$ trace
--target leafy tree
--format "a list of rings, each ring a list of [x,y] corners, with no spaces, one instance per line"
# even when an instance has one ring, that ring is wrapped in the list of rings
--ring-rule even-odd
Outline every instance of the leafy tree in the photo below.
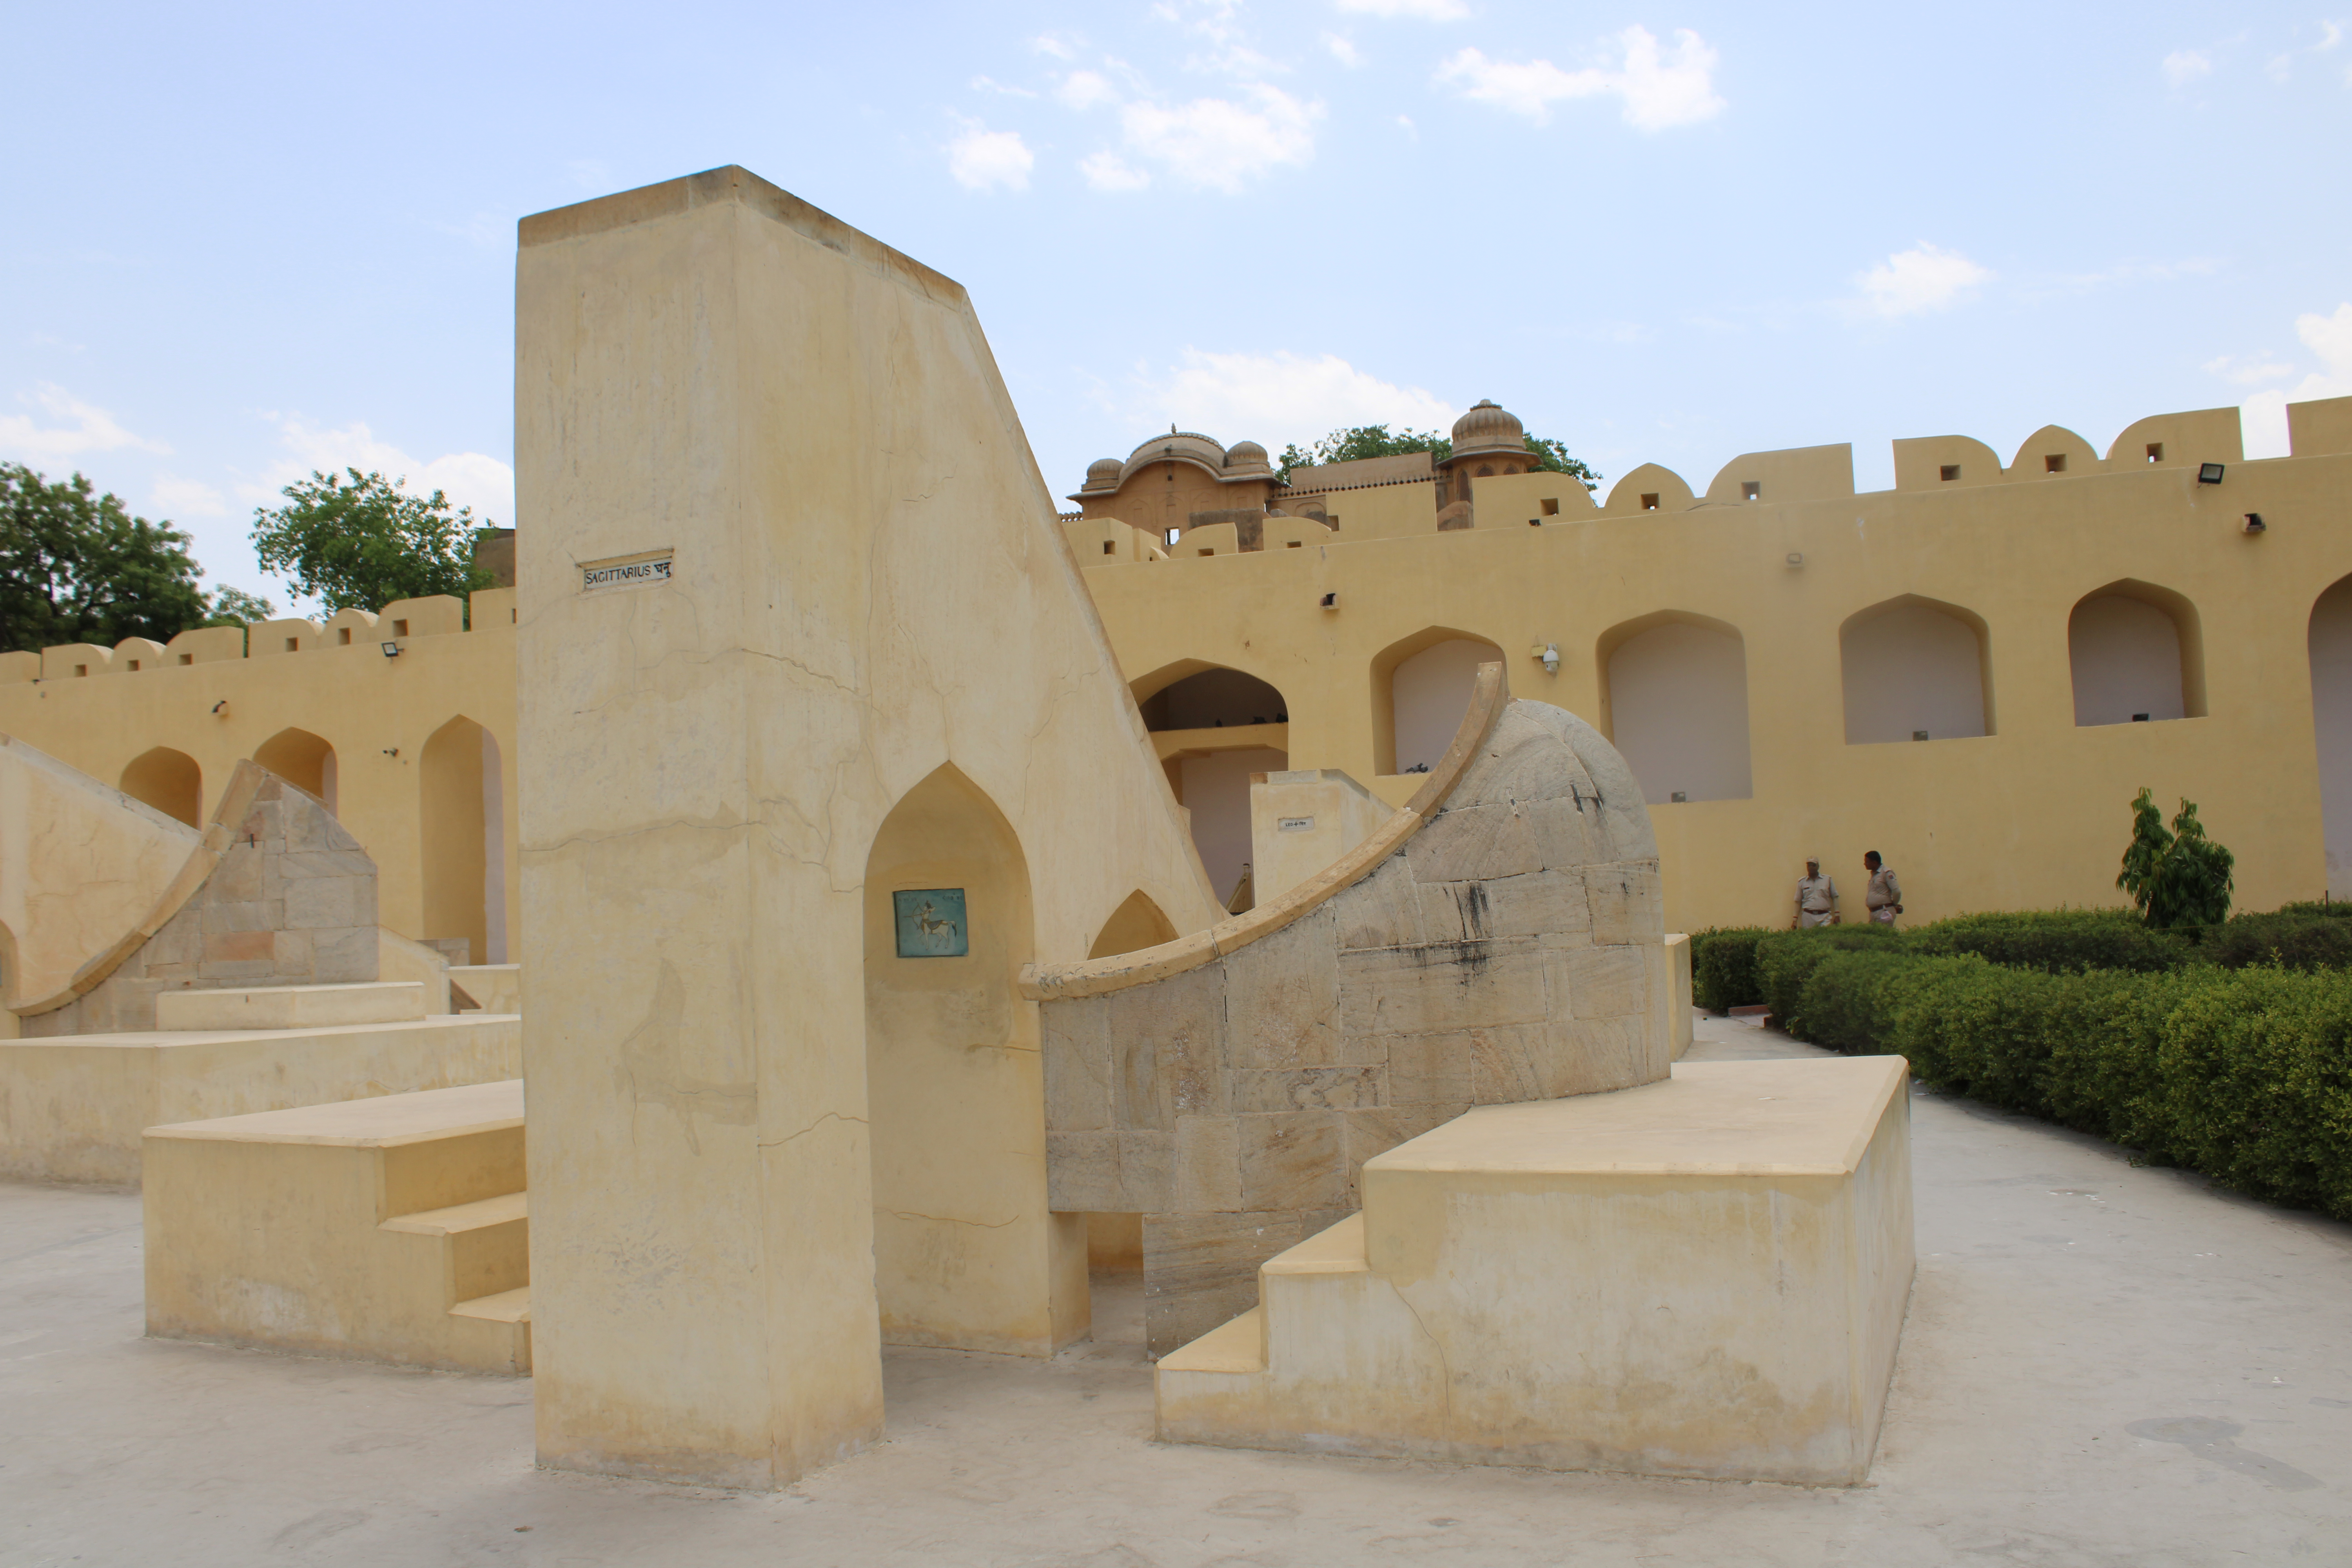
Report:
[[[211,612],[205,623],[209,626],[243,626],[274,617],[276,606],[270,599],[233,586],[226,586],[210,595]]]
[[[2232,894],[2234,858],[2227,848],[2206,836],[2194,804],[2183,799],[2168,832],[2148,788],[2143,787],[2133,801],[2134,831],[2116,885],[2132,895],[2147,926],[2158,928],[2217,924],[2228,918]]]
[[[439,489],[425,497],[406,493],[404,478],[388,480],[380,473],[348,468],[348,479],[319,472],[283,489],[288,502],[275,509],[257,509],[252,538],[261,566],[289,578],[301,593],[317,597],[329,614],[349,607],[374,610],[394,600],[438,595],[465,595],[494,585],[491,574],[475,564],[472,553],[477,530],[470,508],[453,508]]]
[[[185,552],[191,538],[165,522],[152,522],[132,515],[116,495],[94,493],[91,482],[79,473],[54,484],[22,464],[0,463],[0,650],[16,651],[79,642],[110,646],[129,637],[144,637],[162,642],[205,622],[212,609],[197,582],[204,571]]]
[[[1451,457],[1451,439],[1435,432],[1393,431],[1384,424],[1339,428],[1304,450],[1295,444],[1286,445],[1276,467],[1277,475],[1286,485],[1295,466],[1314,466],[1421,452],[1431,453],[1433,464],[1442,464]],[[1562,441],[1530,436],[1525,437],[1525,446],[1537,460],[1538,470],[1559,472],[1576,478],[1589,490],[1596,489],[1601,476],[1582,462],[1570,456]]]

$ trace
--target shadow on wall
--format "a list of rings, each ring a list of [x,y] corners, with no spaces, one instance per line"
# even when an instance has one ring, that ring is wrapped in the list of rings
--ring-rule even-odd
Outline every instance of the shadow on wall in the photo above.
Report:
[[[1994,732],[1987,631],[1981,617],[1958,606],[1907,594],[1860,611],[1840,627],[1846,743],[1853,744],[1985,736]]]
[[[2352,575],[2332,584],[2315,601],[2308,621],[2307,644],[2315,731],[2322,804],[2327,889],[2330,897],[2352,899]]]
[[[1173,941],[1179,934],[1171,921],[1149,896],[1139,889],[1130,894],[1107,921],[1088,950],[1088,959],[1114,956]]]
[[[448,721],[428,739],[419,758],[423,910],[425,937],[464,939],[475,963],[506,963],[502,779],[500,752],[494,736],[476,721],[461,716]]]
[[[1747,675],[1743,639],[1736,627],[1721,621],[1680,611],[1664,611],[1614,626],[1598,640],[1596,663],[1602,672],[1600,726],[1633,768],[1649,805],[1752,797]]]
[[[1371,689],[1375,772],[1385,776],[1429,770],[1445,754],[1467,710],[1481,663],[1501,662],[1503,656],[1493,642],[1454,628],[1430,627],[1391,645],[1373,659]]]
[[[331,813],[338,809],[338,763],[332,746],[322,738],[300,728],[288,728],[278,732],[253,752],[253,761],[320,800]]]
[[[2126,578],[2092,592],[2076,604],[2070,616],[2068,633],[2075,724],[2080,727],[2201,717],[2206,713],[2200,625],[2194,604],[2177,592]]]
[[[200,766],[191,755],[168,747],[155,747],[133,759],[124,769],[118,786],[122,793],[188,826],[201,825],[202,784]]]

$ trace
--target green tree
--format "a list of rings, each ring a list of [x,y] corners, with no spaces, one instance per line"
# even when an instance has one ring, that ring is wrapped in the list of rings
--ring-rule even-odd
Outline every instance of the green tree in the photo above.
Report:
[[[345,478],[319,472],[283,489],[288,502],[274,509],[257,509],[252,538],[261,566],[289,579],[300,593],[316,597],[329,614],[349,607],[374,610],[394,600],[438,595],[464,595],[493,585],[493,576],[472,559],[478,524],[468,508],[453,508],[439,489],[425,497],[407,493],[404,478],[387,480],[381,473],[347,469]]]
[[[1433,463],[1442,464],[1451,457],[1451,439],[1433,431],[1392,430],[1384,424],[1341,428],[1303,449],[1294,443],[1286,446],[1276,468],[1277,476],[1286,484],[1295,467],[1314,466],[1421,452],[1430,452]],[[1530,436],[1524,438],[1528,452],[1536,458],[1538,470],[1558,472],[1576,478],[1590,490],[1596,489],[1601,476],[1569,454],[1562,441]]]
[[[212,609],[198,584],[204,571],[185,552],[190,537],[169,524],[135,517],[112,493],[96,494],[89,479],[77,472],[68,480],[53,482],[22,464],[0,463],[0,651],[37,651],[45,647],[80,642],[110,646],[129,637],[144,637],[162,642],[205,622]]]
[[[210,596],[211,607],[205,624],[209,626],[243,626],[269,619],[276,614],[276,606],[270,599],[233,586],[225,586]]]
[[[2232,895],[2234,858],[2227,848],[2206,836],[2193,803],[2183,800],[2168,831],[2148,789],[2143,786],[2133,802],[2134,831],[2116,885],[2132,895],[2147,925],[2157,928],[2216,924],[2227,920]]]

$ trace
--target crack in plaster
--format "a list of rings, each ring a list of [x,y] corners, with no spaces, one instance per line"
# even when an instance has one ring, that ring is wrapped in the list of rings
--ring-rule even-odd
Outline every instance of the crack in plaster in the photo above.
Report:
[[[845,1115],[829,1110],[809,1124],[780,1140],[757,1143],[757,1147],[762,1150],[779,1148],[813,1131],[828,1120],[864,1126],[868,1125],[866,1119]]]

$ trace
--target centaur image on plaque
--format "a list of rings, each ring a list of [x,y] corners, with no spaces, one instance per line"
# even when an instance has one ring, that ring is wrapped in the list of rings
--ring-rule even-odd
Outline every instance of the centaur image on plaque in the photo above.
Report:
[[[893,891],[897,955],[903,958],[965,956],[970,951],[964,889],[959,888]]]

